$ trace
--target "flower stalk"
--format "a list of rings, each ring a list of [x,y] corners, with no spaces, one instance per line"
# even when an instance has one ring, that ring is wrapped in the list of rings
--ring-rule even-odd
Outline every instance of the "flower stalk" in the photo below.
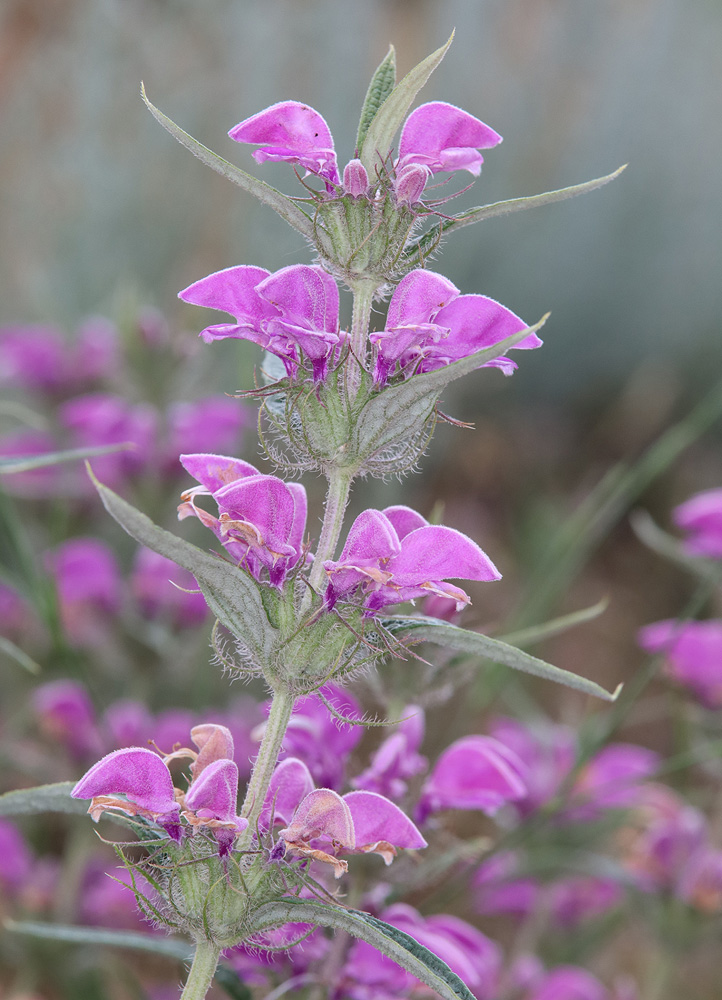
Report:
[[[254,835],[257,821],[261,813],[272,775],[275,769],[295,700],[294,696],[285,690],[279,690],[274,693],[263,737],[247,788],[240,815],[249,821],[249,825],[237,841],[236,848],[240,851],[248,847]]]
[[[197,944],[190,971],[180,1000],[203,1000],[210,988],[218,963],[221,949],[212,942],[200,940]]]

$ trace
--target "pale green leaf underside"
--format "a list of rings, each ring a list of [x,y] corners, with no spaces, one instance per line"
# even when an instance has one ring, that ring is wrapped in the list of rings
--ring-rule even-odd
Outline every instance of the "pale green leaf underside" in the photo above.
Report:
[[[565,686],[607,701],[615,701],[621,690],[621,684],[613,694],[592,681],[552,665],[506,643],[480,633],[469,631],[439,620],[418,616],[397,616],[382,623],[396,634],[404,633],[413,640],[430,641],[449,649],[475,656],[536,676],[559,683]]]
[[[453,34],[446,43],[416,66],[401,80],[381,106],[368,127],[360,154],[360,158],[372,180],[377,169],[382,169],[385,160],[392,148],[394,137],[409,111],[418,93],[442,60],[453,39]]]
[[[10,640],[0,635],[0,652],[5,654],[9,658],[13,660],[24,669],[33,674],[37,674],[41,672],[41,668],[39,664],[23,650]]]
[[[184,131],[150,102],[141,83],[141,95],[147,107],[159,123],[175,138],[202,162],[221,175],[227,178],[270,207],[294,228],[308,239],[313,237],[313,225],[310,219],[285,195],[270,185],[249,174],[212,151]]]
[[[395,50],[392,44],[387,54],[372,76],[363,104],[357,133],[356,150],[361,150],[369,126],[381,106],[394,89],[396,82],[396,69]]]
[[[77,814],[86,814],[88,806],[86,801],[71,798],[70,793],[75,783],[71,781],[66,781],[24,789],[9,791],[0,796],[0,816],[11,816],[37,814],[47,812]]]
[[[536,325],[519,332],[489,348],[461,359],[434,371],[414,376],[399,384],[384,389],[371,397],[360,412],[355,430],[358,450],[362,450],[365,457],[393,447],[408,440],[416,431],[420,423],[430,416],[442,390],[454,380],[475,370],[484,364],[501,356],[531,333],[536,332],[544,325],[548,314]]]
[[[111,946],[146,951],[182,961],[190,961],[193,956],[193,948],[191,944],[180,939],[148,934],[99,928],[45,923],[37,921],[21,921],[7,920],[4,925],[6,930],[19,934],[80,945]]]
[[[253,916],[253,932],[274,928],[290,922],[311,923],[335,928],[367,942],[397,963],[436,992],[445,1000],[474,1000],[473,995],[463,982],[443,961],[408,934],[367,913],[314,902],[279,901],[262,906]]]
[[[171,560],[193,574],[211,610],[226,628],[239,637],[257,658],[260,664],[264,662],[273,641],[273,631],[266,616],[258,589],[250,575],[223,559],[201,549],[155,524],[152,520],[98,481],[90,472],[91,477],[107,511],[132,537],[147,547]]]
[[[7,474],[18,473],[75,460],[84,460],[90,458],[125,450],[134,450],[137,446],[132,442],[124,442],[115,444],[78,449],[74,449],[37,455],[30,455],[4,456],[0,458],[0,474]]]

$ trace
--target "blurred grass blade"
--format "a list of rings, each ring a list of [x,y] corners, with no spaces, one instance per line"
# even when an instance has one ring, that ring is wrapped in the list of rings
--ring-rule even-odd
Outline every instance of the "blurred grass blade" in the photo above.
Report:
[[[5,929],[16,934],[80,945],[111,946],[145,951],[183,961],[189,961],[193,955],[192,945],[181,940],[158,935],[90,927],[46,923],[37,921],[25,921],[5,920],[4,925]]]
[[[48,812],[75,814],[87,814],[87,801],[70,798],[70,793],[75,783],[71,781],[67,781],[23,789],[10,791],[0,796],[0,816],[10,816],[36,814]]]
[[[197,158],[216,172],[230,180],[270,207],[296,230],[310,240],[313,236],[313,224],[306,214],[281,192],[226,160],[196,140],[177,125],[149,101],[142,83],[140,95],[153,116],[168,132]]]
[[[39,664],[23,650],[7,638],[0,636],[0,652],[4,653],[7,657],[13,660],[30,673],[36,675],[41,672],[41,668]]]
[[[609,599],[605,597],[594,605],[525,629],[498,637],[500,641],[519,647],[523,647],[534,644],[563,633],[569,629],[593,620],[602,615],[609,605]]]
[[[76,460],[86,460],[90,458],[126,450],[135,450],[137,446],[132,442],[124,442],[115,444],[78,449],[74,449],[38,455],[16,456],[0,456],[0,474],[8,474],[24,472],[53,465]]]
[[[411,616],[396,616],[392,619],[382,620],[383,625],[395,634],[404,633],[413,640],[434,642],[445,648],[468,654],[561,684],[565,686],[607,701],[615,701],[620,693],[621,686],[611,693],[594,682],[570,672],[554,666],[515,647],[480,633],[470,631],[437,619]]]
[[[565,520],[561,528],[551,536],[543,554],[527,577],[526,585],[513,619],[514,627],[520,629],[547,617],[596,548],[649,486],[673,464],[722,414],[722,383],[718,383],[689,414],[668,430],[642,454],[636,462],[622,461],[609,471],[587,497]]]
[[[263,905],[253,915],[252,931],[256,932],[281,926],[285,923],[307,923],[330,927],[343,931],[370,944],[433,990],[445,1000],[474,1000],[473,995],[460,978],[448,967],[444,961],[405,932],[365,912],[311,901],[296,902],[283,900]]]
[[[694,556],[686,552],[681,541],[661,529],[654,521],[647,511],[637,510],[630,515],[630,522],[635,533],[641,542],[653,551],[699,577],[715,584],[722,582],[722,568],[718,561],[698,556]]]

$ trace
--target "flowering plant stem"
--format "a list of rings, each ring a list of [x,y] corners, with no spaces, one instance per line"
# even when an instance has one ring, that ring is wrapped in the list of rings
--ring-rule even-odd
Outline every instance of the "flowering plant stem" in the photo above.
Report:
[[[274,693],[264,734],[248,785],[241,813],[243,817],[249,819],[249,824],[237,842],[237,850],[243,850],[248,847],[255,833],[257,821],[262,810],[271,777],[276,766],[279,754],[296,698],[289,691],[279,690]]]
[[[333,558],[343,524],[344,515],[348,501],[353,474],[336,470],[328,472],[328,488],[321,532],[313,565],[309,577],[311,591],[320,591],[324,580],[324,562]]]
[[[211,985],[218,963],[221,949],[214,943],[207,941],[199,941],[197,944],[190,971],[180,1000],[203,1000]]]
[[[379,285],[373,280],[358,280],[352,287],[353,298],[352,319],[350,334],[350,348],[352,356],[352,362],[347,366],[346,379],[347,394],[349,401],[353,401],[357,394],[360,386],[362,371],[365,367],[366,353],[370,323],[373,297]]]

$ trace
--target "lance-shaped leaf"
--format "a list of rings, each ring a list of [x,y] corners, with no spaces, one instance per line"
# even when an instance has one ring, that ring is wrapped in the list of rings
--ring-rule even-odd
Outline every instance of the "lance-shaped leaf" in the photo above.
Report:
[[[395,50],[392,44],[387,54],[372,76],[364,101],[358,128],[355,150],[361,150],[369,127],[376,114],[382,105],[390,95],[396,85],[396,69]]]
[[[0,816],[12,816],[50,812],[76,814],[87,814],[87,803],[71,798],[70,793],[75,783],[71,781],[66,781],[24,789],[17,789],[0,795]]]
[[[314,902],[293,902],[284,900],[261,906],[252,917],[251,934],[281,926],[285,923],[306,923],[337,928],[373,946],[433,990],[445,1000],[474,1000],[473,994],[456,974],[436,955],[405,932],[365,912]]]
[[[528,646],[563,633],[569,629],[593,620],[605,612],[609,602],[606,596],[594,605],[566,615],[504,635],[500,640],[515,646]]]
[[[543,326],[549,314],[546,314],[536,325],[520,331],[490,347],[433,371],[411,377],[399,384],[387,387],[371,396],[361,410],[354,430],[354,452],[364,459],[403,444],[417,435],[433,412],[436,403],[443,389],[454,380],[475,370],[490,361],[502,356],[510,349]]]
[[[224,159],[193,138],[153,105],[148,99],[143,85],[141,85],[141,95],[147,107],[159,123],[197,158],[217,172],[239,186],[270,207],[301,234],[310,239],[313,235],[313,224],[306,214],[295,205],[292,200],[270,185],[254,177]]]
[[[409,247],[408,252],[411,255],[416,248],[419,252],[422,259],[437,246],[440,234],[445,234],[452,230],[491,218],[561,201],[590,192],[605,185],[618,177],[627,168],[625,163],[610,174],[575,185],[536,195],[506,200],[467,210],[449,219],[443,220]]]
[[[273,641],[273,631],[265,612],[258,587],[249,574],[219,557],[204,551],[156,525],[152,520],[98,481],[89,469],[90,475],[108,513],[134,538],[142,544],[179,565],[193,574],[210,608],[222,624],[247,645],[256,658],[259,666],[265,663]]]
[[[621,690],[621,684],[612,694],[594,682],[552,665],[508,644],[480,633],[466,630],[434,618],[406,616],[397,616],[381,620],[384,627],[395,634],[405,635],[414,640],[434,642],[449,649],[475,656],[556,682],[607,701],[615,701]]]
[[[67,450],[37,455],[17,455],[0,457],[0,474],[7,474],[18,473],[75,460],[82,460],[124,450],[133,450],[137,446],[132,442],[123,442],[115,444],[93,447]]]
[[[453,34],[446,43],[411,70],[390,93],[377,112],[367,129],[360,154],[360,158],[367,171],[370,178],[374,177],[377,169],[382,169],[385,159],[390,153],[395,135],[407,115],[416,96],[442,60],[453,39]]]
[[[193,956],[193,946],[181,939],[143,933],[79,926],[45,923],[37,921],[21,921],[7,920],[4,925],[6,930],[23,935],[81,945],[114,946],[146,951],[188,962]]]

